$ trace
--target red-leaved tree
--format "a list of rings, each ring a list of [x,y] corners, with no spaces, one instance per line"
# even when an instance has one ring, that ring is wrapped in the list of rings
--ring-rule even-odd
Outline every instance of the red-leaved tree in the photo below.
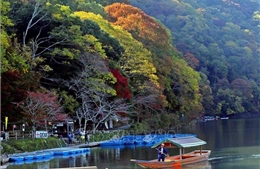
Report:
[[[8,116],[10,122],[18,122],[22,117],[22,115],[15,105],[11,104],[14,102],[19,102],[23,100],[27,97],[27,90],[34,91],[39,87],[39,75],[35,73],[27,72],[29,73],[24,74],[16,70],[14,71],[8,71],[1,74],[1,117],[3,120],[5,116]]]
[[[23,115],[24,113],[27,122],[32,125],[33,137],[37,128],[41,127],[42,128],[48,129],[48,122],[56,121],[60,119],[56,119],[58,118],[62,118],[61,120],[67,117],[60,114],[62,109],[58,101],[58,97],[51,92],[44,93],[38,92],[28,92],[28,94],[27,98],[23,101],[18,103],[13,103],[15,104],[23,110]]]
[[[131,95],[128,83],[128,79],[121,74],[119,70],[120,69],[112,69],[111,72],[116,79],[117,79],[117,84],[116,82],[115,86],[117,93],[118,96],[123,98],[130,99],[131,97]]]

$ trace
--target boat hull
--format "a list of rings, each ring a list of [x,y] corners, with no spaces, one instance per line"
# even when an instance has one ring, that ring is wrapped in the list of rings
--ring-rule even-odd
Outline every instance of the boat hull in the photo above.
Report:
[[[182,164],[181,166],[181,163],[177,162],[159,162],[145,161],[139,160],[135,162],[140,166],[144,168],[160,169],[169,169],[167,168],[171,169],[169,168],[173,169],[177,169],[181,168]]]
[[[174,156],[166,157],[165,162],[158,162],[157,159],[153,160],[145,161],[147,160],[130,160],[136,163],[142,167],[147,168],[155,168],[153,169],[159,168],[163,169],[172,168],[176,169],[181,167],[187,165],[204,161],[207,161],[210,155],[211,151],[209,150],[205,150],[199,151],[201,150],[195,150],[195,151],[185,154],[181,155],[183,156],[178,155]]]

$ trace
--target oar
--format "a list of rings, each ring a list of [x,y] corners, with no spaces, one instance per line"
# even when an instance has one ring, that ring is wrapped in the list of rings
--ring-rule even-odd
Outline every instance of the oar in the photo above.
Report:
[[[167,157],[169,157],[169,154],[162,153]],[[159,151],[157,147],[156,149],[158,151]]]

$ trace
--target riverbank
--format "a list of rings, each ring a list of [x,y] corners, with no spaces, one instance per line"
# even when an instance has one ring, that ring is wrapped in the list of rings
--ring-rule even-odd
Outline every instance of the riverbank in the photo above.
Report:
[[[7,140],[1,141],[2,151],[1,149],[1,154],[8,153],[6,154],[11,154],[24,152],[28,152],[46,149],[56,148],[61,147],[66,147],[66,143],[64,140],[57,138],[53,137],[49,137],[49,138],[28,139],[21,139],[17,140],[11,139],[13,140]]]
[[[55,138],[51,138],[49,139],[40,140],[38,139],[34,139],[33,141],[23,140],[13,140],[6,142],[1,142],[1,146],[4,147],[1,152],[0,157],[1,161],[1,165],[0,168],[9,162],[9,157],[10,157],[15,154],[16,155],[20,154],[21,153],[29,153],[33,151],[23,151],[26,149],[28,150],[28,147],[32,147],[34,144],[34,150],[33,149],[29,149],[34,151],[40,150],[44,150],[44,151],[49,149],[52,150],[57,148],[62,150],[62,149],[66,148],[70,149],[71,147],[74,151],[74,149],[82,149],[87,148],[98,147],[102,141],[98,142],[91,142],[87,144],[66,144],[66,142],[62,139]],[[17,145],[24,145],[25,142],[28,143],[26,147],[21,146],[20,149],[17,149]],[[55,141],[57,146],[53,146],[56,144],[52,144],[52,146],[48,146],[47,147],[48,143],[52,142]],[[45,144],[45,146],[43,146],[40,144],[38,143],[42,143],[42,140]],[[10,145],[7,144],[11,142],[14,147],[13,147]],[[6,147],[9,147],[7,150]],[[9,153],[7,153],[8,151],[9,149]],[[12,150],[11,152],[10,154],[10,150]]]
[[[71,146],[80,146],[89,147],[98,146],[98,143],[107,140],[109,140],[115,136],[115,135],[120,137],[124,134],[120,131],[116,131],[118,132],[101,133],[97,133],[90,135],[90,143],[89,145],[85,144],[83,144],[84,140],[77,136],[74,137],[72,143],[74,144],[68,144],[68,138],[59,138],[55,137],[41,138],[34,139],[30,138],[24,139],[17,139],[3,140],[0,145],[4,148],[1,150],[1,154],[5,153],[10,154],[18,153],[23,152],[28,152],[46,149],[57,148]]]
[[[256,118],[260,118],[260,112],[253,112],[249,113],[243,113],[239,114],[241,113],[237,114],[235,114],[228,116],[232,119],[247,119]]]

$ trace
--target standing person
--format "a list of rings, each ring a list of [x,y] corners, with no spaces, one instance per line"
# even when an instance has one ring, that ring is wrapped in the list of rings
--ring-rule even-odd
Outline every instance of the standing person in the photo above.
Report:
[[[168,156],[168,151],[167,151],[165,147],[164,149],[164,144],[160,144],[162,145],[158,148],[158,162],[160,162],[162,160],[163,163],[165,159],[165,156]]]
[[[5,139],[5,131],[1,131],[1,136],[4,141]]]
[[[72,133],[69,133],[68,136],[69,144],[72,144],[72,137],[73,137]]]
[[[87,144],[88,143],[89,145],[89,136],[88,132],[85,132],[85,144]]]

